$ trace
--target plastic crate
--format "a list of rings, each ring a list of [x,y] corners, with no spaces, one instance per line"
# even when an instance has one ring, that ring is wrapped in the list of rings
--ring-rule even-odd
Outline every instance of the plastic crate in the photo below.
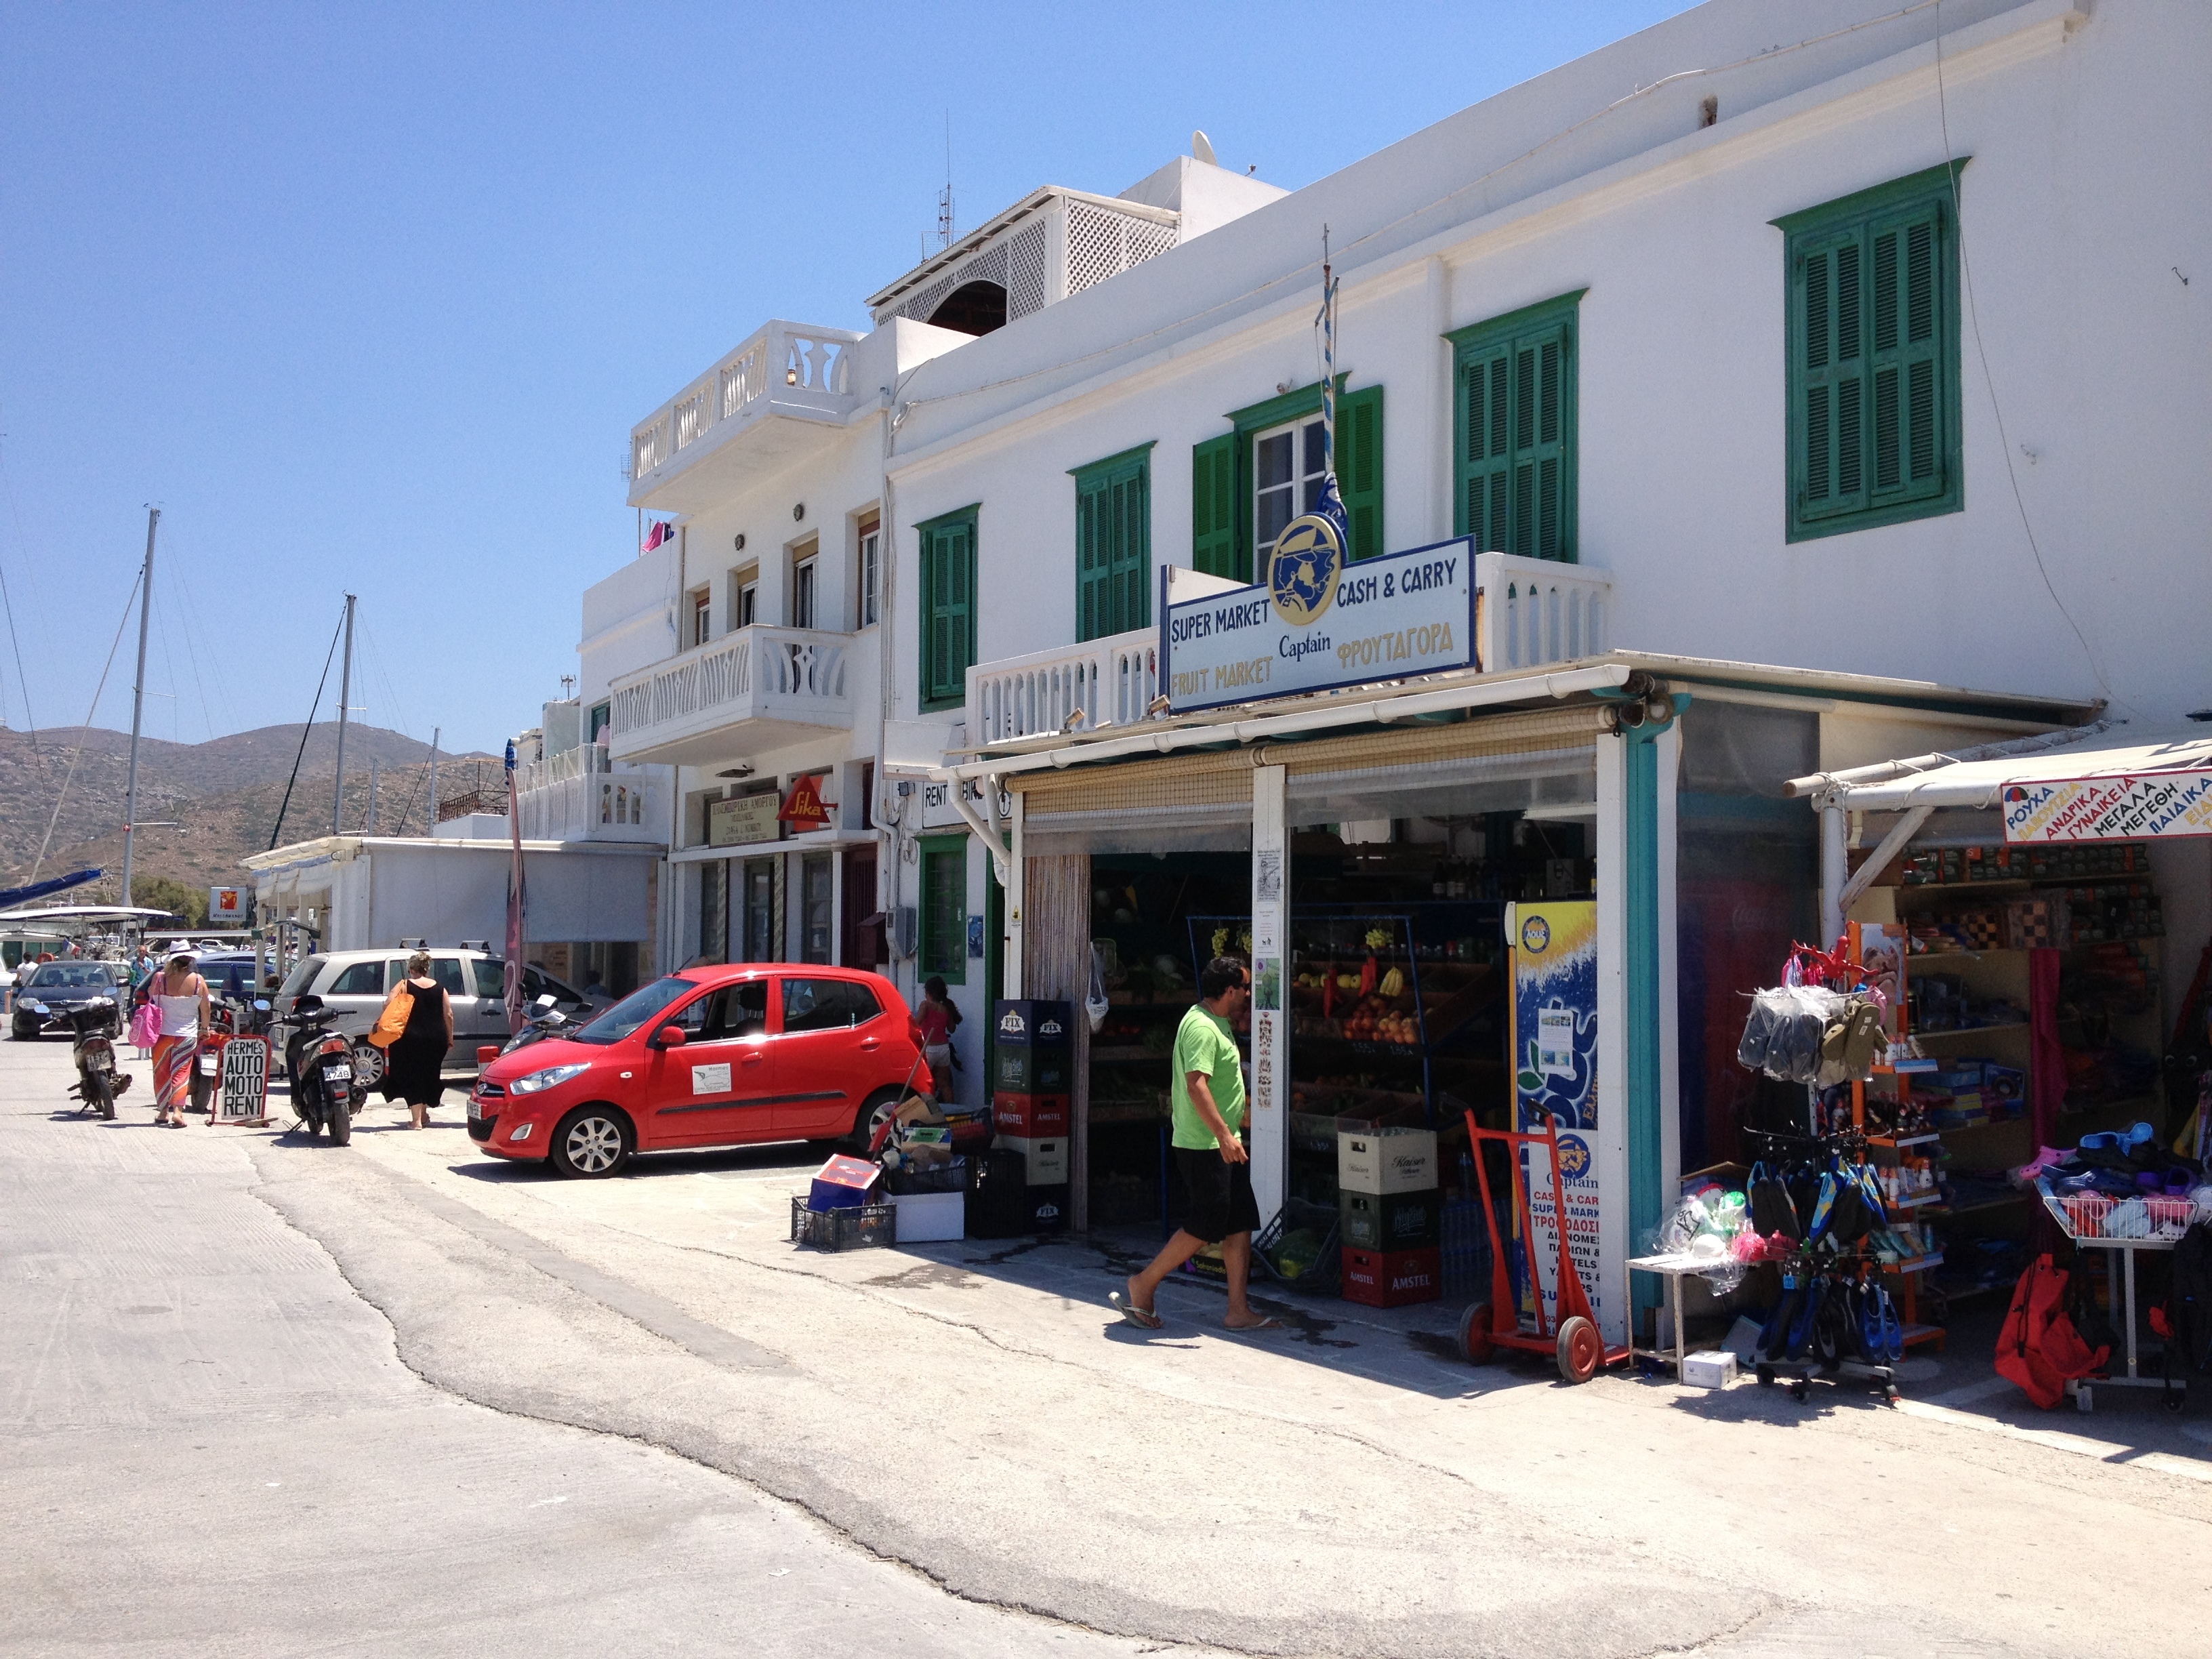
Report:
[[[808,1210],[805,1195],[792,1194],[791,1242],[830,1251],[891,1245],[896,1241],[896,1207],[887,1202],[820,1211]]]
[[[1333,1292],[1339,1282],[1340,1271],[1340,1221],[1335,1209],[1290,1197],[1274,1218],[1255,1237],[1254,1252],[1261,1270],[1285,1289],[1312,1293]],[[1316,1260],[1288,1275],[1277,1266],[1278,1255],[1285,1237],[1303,1227],[1321,1238],[1321,1249]]]

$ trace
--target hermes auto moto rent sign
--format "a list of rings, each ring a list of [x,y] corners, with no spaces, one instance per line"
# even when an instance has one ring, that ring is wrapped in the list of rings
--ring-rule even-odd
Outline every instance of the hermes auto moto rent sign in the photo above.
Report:
[[[1476,665],[1473,538],[1462,538],[1352,564],[1331,535],[1301,535],[1314,518],[1296,520],[1276,544],[1262,582],[1162,608],[1160,648],[1164,688],[1176,713]]]

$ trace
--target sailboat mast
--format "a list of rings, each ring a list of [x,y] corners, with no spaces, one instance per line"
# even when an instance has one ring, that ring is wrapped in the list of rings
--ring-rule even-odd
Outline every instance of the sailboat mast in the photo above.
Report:
[[[127,907],[133,904],[133,860],[139,740],[141,732],[156,528],[161,509],[149,507],[146,549],[140,581],[141,611],[126,794],[126,806],[121,884],[121,902]]]
[[[331,834],[334,836],[339,835],[344,771],[344,750],[349,702],[350,672],[352,659],[356,596],[349,592],[346,596],[344,626],[344,657],[339,705],[332,817]]]

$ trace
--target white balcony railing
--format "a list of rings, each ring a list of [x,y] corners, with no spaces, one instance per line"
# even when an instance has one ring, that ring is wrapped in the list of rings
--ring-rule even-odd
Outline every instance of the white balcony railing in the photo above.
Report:
[[[854,711],[847,684],[850,635],[818,630],[756,626],[741,629],[645,670],[618,678],[611,684],[610,757],[693,763],[692,750],[705,754],[720,744],[740,747],[767,740],[769,732],[727,731],[746,721],[758,721],[793,727],[850,728]]]
[[[1474,573],[1478,592],[1477,644],[1481,668],[1487,673],[1530,668],[1601,654],[1609,647],[1611,599],[1610,576],[1601,569],[1489,551],[1474,556]]]
[[[524,838],[570,842],[614,842],[666,845],[672,821],[669,783],[665,775],[609,760],[605,746],[587,744],[519,769],[516,807]]]
[[[1084,712],[1083,731],[1128,724],[1143,719],[1158,689],[1156,629],[1142,629],[1079,644],[971,666],[967,672],[967,705],[971,723],[970,743],[985,744],[1063,730],[1076,710]]]
[[[842,419],[851,404],[849,348],[864,337],[854,331],[777,320],[766,325],[633,430],[630,457],[633,483],[649,483],[652,475],[756,409],[764,398],[778,411]]]

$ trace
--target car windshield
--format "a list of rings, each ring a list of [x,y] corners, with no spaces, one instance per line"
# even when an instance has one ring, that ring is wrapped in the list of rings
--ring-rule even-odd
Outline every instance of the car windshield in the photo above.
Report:
[[[570,1040],[602,1045],[612,1044],[628,1037],[678,1001],[699,988],[696,981],[673,975],[645,986],[570,1035]]]
[[[30,986],[40,988],[112,988],[114,983],[112,971],[106,964],[52,963],[40,966],[30,981]]]

